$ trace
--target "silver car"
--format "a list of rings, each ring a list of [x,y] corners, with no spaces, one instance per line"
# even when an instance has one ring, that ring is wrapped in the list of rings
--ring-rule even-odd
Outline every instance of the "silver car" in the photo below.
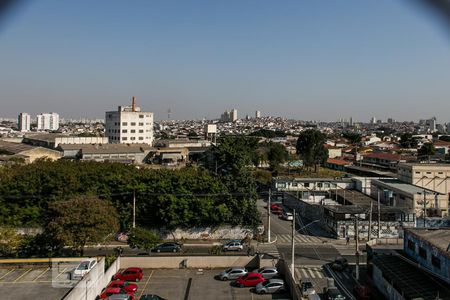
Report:
[[[264,279],[270,279],[278,276],[279,274],[276,267],[263,267],[253,272],[258,273],[262,275]]]
[[[239,277],[246,275],[248,272],[245,268],[239,267],[232,267],[220,273],[219,277],[221,281],[222,280],[225,281],[229,279],[233,280],[238,278]]]
[[[282,279],[271,279],[269,280],[264,282],[258,283],[255,289],[255,292],[259,294],[266,294],[264,293],[270,294],[274,293],[283,292],[285,291],[285,287],[284,282]]]
[[[243,246],[241,242],[236,241],[232,241],[230,242],[229,242],[224,245],[223,246],[223,250],[226,251],[241,251],[243,250]]]

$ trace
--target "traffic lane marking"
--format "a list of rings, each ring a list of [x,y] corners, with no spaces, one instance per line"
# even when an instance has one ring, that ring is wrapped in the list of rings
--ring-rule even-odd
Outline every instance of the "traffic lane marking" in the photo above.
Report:
[[[49,268],[46,269],[37,276],[33,281],[36,281],[41,277],[47,272],[51,269]]]
[[[16,269],[12,269],[9,271],[1,277],[0,276],[0,280],[2,280],[4,278],[9,274],[15,270]]]
[[[59,277],[63,274],[64,274],[67,269],[67,267],[63,269],[62,272],[59,273],[55,278],[55,280],[59,278],[57,277]]]
[[[141,297],[146,289],[149,282],[154,272],[154,270],[152,270],[149,277],[148,278],[145,284],[143,289],[141,291],[139,298]]]
[[[20,279],[22,278],[27,274],[33,270],[31,267],[30,269],[29,269],[23,273],[18,277],[13,281],[16,282]]]

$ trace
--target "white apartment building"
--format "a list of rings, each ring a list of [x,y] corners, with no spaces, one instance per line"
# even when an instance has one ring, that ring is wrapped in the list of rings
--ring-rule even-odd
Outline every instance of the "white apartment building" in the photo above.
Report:
[[[256,111],[255,114],[255,118],[260,118],[261,116],[261,112],[260,111]]]
[[[151,145],[153,142],[153,112],[145,112],[141,111],[141,108],[136,106],[136,98],[132,97],[132,106],[119,106],[117,111],[112,111],[106,112],[105,123],[105,134],[109,141],[109,143],[124,143],[126,144],[143,143]]]
[[[38,131],[49,130],[58,130],[59,128],[59,115],[56,113],[52,112],[50,113],[42,113],[38,115],[37,116],[37,129]]]
[[[30,131],[31,117],[28,113],[20,113],[18,117],[18,130],[22,132],[26,132]]]

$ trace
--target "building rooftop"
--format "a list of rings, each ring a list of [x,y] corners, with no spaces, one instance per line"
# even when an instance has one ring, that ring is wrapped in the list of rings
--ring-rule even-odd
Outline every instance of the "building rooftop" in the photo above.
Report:
[[[28,139],[45,141],[50,142],[55,142],[55,138],[62,137],[70,137],[70,135],[58,133],[38,133],[34,134],[33,133],[29,134],[26,134],[24,138]]]
[[[373,183],[379,182],[390,188],[396,189],[409,194],[423,194],[424,190],[427,192],[425,193],[431,193],[433,194],[438,193],[429,189],[424,189],[423,187],[418,186],[406,183],[401,181],[397,179],[378,179],[373,181]]]
[[[81,150],[83,154],[102,154],[119,153],[117,154],[124,153],[139,153],[152,150],[154,148],[147,144],[62,144],[58,146],[64,151],[73,150]]]
[[[421,228],[411,228],[406,230],[412,234],[434,246],[438,248],[445,253],[448,253],[450,256],[450,228],[431,229]]]
[[[406,299],[414,299],[435,300],[439,294],[440,299],[450,299],[450,287],[446,284],[437,279],[434,278],[424,271],[417,268],[400,257],[395,255],[375,255],[372,263],[382,271],[384,279],[395,287],[402,295]]]
[[[284,177],[277,177],[273,179],[276,181],[287,181],[292,182],[290,181],[305,182],[344,182],[351,183],[351,178],[340,178],[342,177],[336,178],[304,178],[298,177],[294,178]]]
[[[12,155],[16,154],[21,153],[21,152],[31,150],[36,148],[38,147],[27,145],[28,144],[18,143],[8,142],[0,140],[0,152],[7,152],[3,154],[7,154]]]

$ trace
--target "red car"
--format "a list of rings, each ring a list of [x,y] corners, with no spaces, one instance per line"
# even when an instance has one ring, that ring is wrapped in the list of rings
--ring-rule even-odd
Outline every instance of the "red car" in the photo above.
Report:
[[[126,290],[119,288],[111,288],[107,287],[102,291],[101,295],[96,298],[99,299],[107,299],[109,296],[117,294],[127,294],[133,300],[135,299],[134,295],[135,294],[131,292],[127,292]]]
[[[278,204],[272,204],[271,207],[271,212],[276,214],[278,215],[282,214],[283,210],[283,208]]]
[[[116,281],[111,281],[107,287],[108,288],[121,288],[127,291],[128,292],[135,293],[137,290],[137,285],[126,281],[120,280],[114,280]]]
[[[255,287],[258,283],[263,282],[265,282],[265,280],[262,275],[263,274],[255,273],[247,273],[246,275],[239,277],[236,281],[236,285],[240,287]]]
[[[120,272],[115,274],[112,279],[113,280],[133,281],[139,282],[138,281],[142,280],[143,276],[143,272],[141,268],[133,267],[126,269],[120,273]]]
[[[369,300],[370,298],[370,290],[367,286],[359,285],[355,285],[353,289],[353,293],[356,297],[356,299],[361,300]]]

